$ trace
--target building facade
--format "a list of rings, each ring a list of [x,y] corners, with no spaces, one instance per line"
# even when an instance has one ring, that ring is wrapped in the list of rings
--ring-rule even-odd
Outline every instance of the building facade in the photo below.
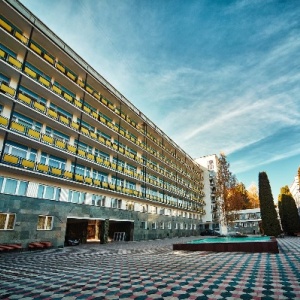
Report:
[[[218,206],[219,202],[216,195],[216,179],[218,168],[218,158],[216,154],[204,156],[196,159],[196,162],[200,164],[203,168],[207,170],[204,174],[204,178],[205,184],[204,188],[205,198],[205,209],[206,213],[203,217],[203,221],[200,225],[201,231],[206,229],[221,230],[226,235],[226,226],[222,226],[221,212]]]
[[[234,212],[236,220],[230,225],[228,229],[229,233],[240,232],[240,233],[249,234],[260,234],[261,232],[260,227],[261,219],[261,215],[260,208],[256,208],[252,209],[247,209]]]
[[[294,179],[294,180],[290,186],[289,187],[291,193],[295,201],[296,205],[298,209],[298,213],[300,217],[300,193],[299,178],[298,174],[297,174]]]
[[[205,170],[177,145],[129,101],[60,39],[44,24],[16,0],[0,0],[0,199],[0,243],[21,242],[24,248],[30,242],[48,240],[56,247],[63,247],[66,238],[79,238],[83,243],[91,240],[105,243],[110,240],[143,240],[199,234],[199,225],[205,216],[204,185]]]

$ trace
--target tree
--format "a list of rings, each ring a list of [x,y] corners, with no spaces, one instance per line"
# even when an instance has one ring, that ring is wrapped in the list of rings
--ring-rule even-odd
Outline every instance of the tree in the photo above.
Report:
[[[258,189],[257,187],[253,182],[248,189],[247,192],[249,193],[247,193],[249,201],[249,208],[259,208],[259,204]]]
[[[299,232],[300,232],[300,221],[296,204],[294,199],[288,187],[289,186],[286,186],[281,188],[278,198],[279,214],[280,214],[281,222],[283,229],[284,232],[289,235],[294,235],[294,233]]]
[[[280,224],[277,215],[272,194],[270,185],[268,177],[266,172],[259,172],[259,199],[261,212],[262,222],[262,227],[264,234],[271,236],[278,236],[281,232]]]
[[[220,220],[224,225],[228,225],[234,218],[232,212],[236,206],[231,202],[236,198],[235,195],[236,177],[231,173],[229,169],[230,165],[227,161],[226,155],[223,152],[218,159],[218,169],[216,179],[216,196],[220,213]]]

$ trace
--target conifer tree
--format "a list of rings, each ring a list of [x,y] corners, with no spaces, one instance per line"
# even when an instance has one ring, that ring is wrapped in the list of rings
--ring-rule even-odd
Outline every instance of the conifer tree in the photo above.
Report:
[[[259,172],[259,197],[261,213],[262,221],[262,228],[265,235],[272,236],[278,236],[281,231],[280,225],[275,207],[273,198],[269,181],[268,177],[266,172]]]
[[[280,194],[278,198],[279,212],[281,220],[282,227],[284,232],[289,235],[293,235],[298,232],[300,232],[300,219],[298,213],[297,207],[294,199],[291,194],[289,189],[288,186],[286,186],[281,188]]]

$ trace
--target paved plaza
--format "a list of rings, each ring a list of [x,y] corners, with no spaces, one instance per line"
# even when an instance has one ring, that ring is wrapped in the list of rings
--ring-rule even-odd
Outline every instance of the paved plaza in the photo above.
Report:
[[[103,245],[97,244],[88,244],[60,249],[52,249],[41,251],[0,254],[0,299],[140,299],[268,299],[300,299],[300,237],[278,239],[280,254],[254,253],[224,253],[173,251],[172,244],[188,241],[199,237],[186,237],[162,240],[135,242],[120,242]]]

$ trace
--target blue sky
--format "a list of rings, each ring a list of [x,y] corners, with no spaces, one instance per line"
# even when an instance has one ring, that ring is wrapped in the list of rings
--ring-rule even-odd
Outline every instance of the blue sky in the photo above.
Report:
[[[30,0],[20,1],[94,68],[151,120],[188,153],[195,158],[210,154],[225,153],[231,166],[231,170],[247,187],[253,182],[258,185],[258,172],[267,171],[275,201],[281,186],[291,184],[299,166],[300,148],[300,8],[299,1],[252,0],[247,1],[149,0],[54,0],[50,1]]]

